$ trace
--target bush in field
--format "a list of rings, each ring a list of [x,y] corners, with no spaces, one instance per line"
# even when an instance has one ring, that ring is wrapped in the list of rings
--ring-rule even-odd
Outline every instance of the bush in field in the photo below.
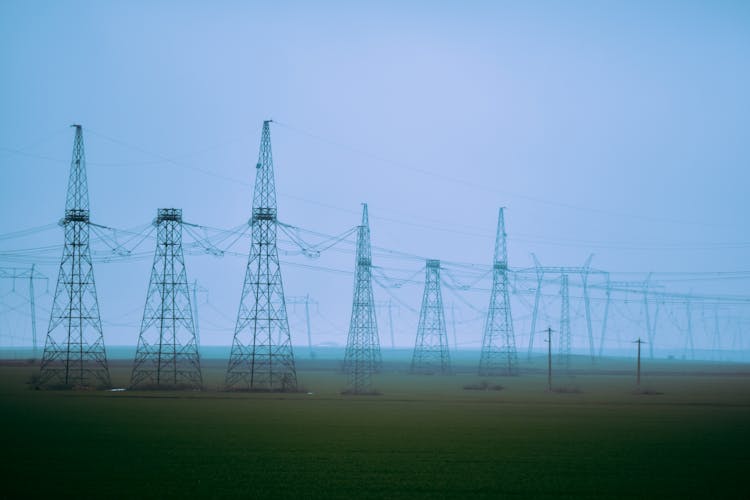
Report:
[[[638,388],[640,389],[636,389],[633,393],[637,395],[661,395],[664,393],[650,389],[642,389]]]
[[[564,394],[577,394],[582,393],[581,389],[577,387],[567,386],[558,386],[560,387],[556,387],[552,388],[552,392]]]
[[[468,384],[463,386],[463,390],[470,390],[499,391],[503,390],[504,386],[497,384],[492,384],[487,381],[482,381],[475,384]]]
[[[38,390],[40,389],[40,384],[41,380],[40,373],[36,372],[34,373],[28,377],[27,382],[31,389]]]

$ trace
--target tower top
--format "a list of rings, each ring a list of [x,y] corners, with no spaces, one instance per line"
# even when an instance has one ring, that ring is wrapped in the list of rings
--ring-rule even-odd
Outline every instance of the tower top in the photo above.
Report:
[[[358,265],[371,266],[371,255],[370,236],[368,212],[368,208],[367,203],[362,203],[363,210],[362,213],[362,223],[358,226],[357,235],[357,242],[356,261]]]
[[[362,221],[361,226],[364,226],[369,227],[368,207],[367,203],[362,203],[362,208],[363,206],[362,213]]]
[[[172,208],[162,208],[157,210],[156,225],[164,221],[171,221],[182,222],[182,209]]]
[[[275,221],[277,213],[276,202],[275,182],[273,164],[270,133],[269,120],[263,122],[263,125],[258,160],[256,167],[256,175],[253,200],[253,220],[266,220]]]
[[[88,218],[89,202],[83,138],[81,125],[73,125],[75,132],[73,149],[70,168],[65,210],[66,210],[66,220],[69,214],[77,214],[79,218]]]
[[[495,267],[499,265],[502,267],[507,267],[507,255],[506,236],[504,218],[504,211],[505,207],[499,207],[498,220],[494,254],[494,259]]]

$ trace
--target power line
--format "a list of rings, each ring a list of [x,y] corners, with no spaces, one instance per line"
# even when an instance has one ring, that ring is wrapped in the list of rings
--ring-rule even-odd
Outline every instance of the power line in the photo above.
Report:
[[[333,140],[321,136],[282,122],[274,122],[278,125],[291,131],[338,148],[346,149],[352,152],[379,162],[400,171],[407,170],[454,184],[459,184],[479,190],[514,198],[523,199],[539,204],[585,212],[596,213],[624,218],[628,218],[685,225],[695,225],[709,227],[720,227],[726,225],[703,223],[693,220],[688,221],[663,218],[631,213],[626,213],[597,208],[580,206],[568,203],[560,202],[528,195],[501,190],[489,187],[484,183],[476,182],[453,176],[435,172],[398,161],[393,160],[377,154]]]

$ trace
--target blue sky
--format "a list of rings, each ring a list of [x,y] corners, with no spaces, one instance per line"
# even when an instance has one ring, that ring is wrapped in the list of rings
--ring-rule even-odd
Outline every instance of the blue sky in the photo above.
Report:
[[[532,251],[547,265],[580,265],[593,251],[595,268],[624,273],[618,279],[642,279],[646,272],[745,271],[748,247],[747,199],[750,116],[750,5],[744,2],[255,2],[5,2],[0,5],[0,103],[1,233],[48,224],[62,217],[72,137],[71,122],[84,124],[93,220],[109,227],[130,228],[150,223],[158,207],[181,206],[187,220],[213,227],[233,227],[247,220],[262,120],[277,120],[272,130],[281,221],[334,235],[358,223],[360,202],[369,202],[373,244],[415,255],[469,263],[490,264],[497,208],[505,205],[511,267],[530,267]],[[104,338],[115,345],[131,343],[145,296],[150,257],[136,262],[100,265],[96,269],[103,315],[113,318]],[[228,343],[241,286],[243,258],[189,256],[188,273],[209,288],[212,303],[225,315],[206,313],[208,343]],[[287,265],[283,272],[289,296],[313,295],[334,325],[320,326],[322,340],[344,342],[351,297],[351,277]],[[747,279],[669,283],[674,291],[749,294]],[[289,255],[297,264],[351,269],[353,256],[343,251],[312,260]],[[402,345],[412,343],[417,318],[403,308]],[[404,301],[418,308],[421,286],[396,291]],[[463,338],[467,345],[477,341],[482,325],[467,322]],[[62,230],[45,232],[33,246],[61,243]],[[418,261],[392,261],[381,265],[418,272]],[[487,304],[480,291],[465,297],[480,310]],[[474,312],[457,298],[451,299],[468,319]],[[43,264],[44,273],[56,278],[56,265]],[[4,249],[23,248],[24,243],[4,242]],[[376,289],[377,298],[387,301],[389,293]],[[520,302],[515,316],[529,315]]]

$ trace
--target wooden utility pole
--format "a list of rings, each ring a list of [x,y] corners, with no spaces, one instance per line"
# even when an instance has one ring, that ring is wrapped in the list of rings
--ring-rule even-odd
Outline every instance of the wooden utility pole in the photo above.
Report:
[[[310,304],[309,293],[305,297],[305,312],[306,320],[307,334],[309,350],[309,355],[310,359],[315,359],[315,353],[313,349],[312,341],[311,336],[311,326],[310,321],[309,302]]]
[[[552,331],[551,327],[548,327],[547,332],[547,338],[546,342],[548,343],[548,391],[552,393],[552,346],[551,337]]]
[[[640,339],[642,338],[637,338],[639,339],[633,342],[637,344],[637,387],[640,387],[641,373],[641,344],[646,343]]]

